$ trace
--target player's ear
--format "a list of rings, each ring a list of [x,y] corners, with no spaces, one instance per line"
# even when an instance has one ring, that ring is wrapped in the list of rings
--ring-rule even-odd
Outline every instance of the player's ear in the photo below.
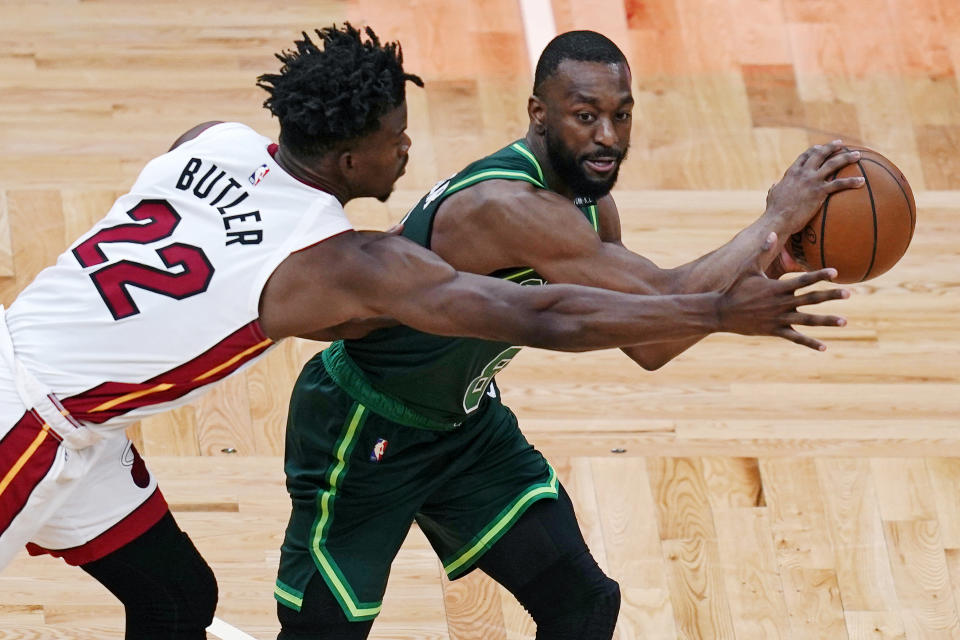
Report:
[[[345,150],[340,153],[337,160],[338,167],[342,175],[349,175],[357,168],[357,159],[354,155],[351,150]]]
[[[528,114],[530,122],[536,133],[541,134],[545,132],[546,104],[537,96],[532,94],[528,100]]]

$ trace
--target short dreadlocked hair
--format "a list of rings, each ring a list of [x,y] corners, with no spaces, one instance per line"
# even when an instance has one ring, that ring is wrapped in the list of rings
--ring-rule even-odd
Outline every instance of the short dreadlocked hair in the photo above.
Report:
[[[405,101],[405,84],[408,80],[420,87],[424,85],[420,77],[404,72],[402,50],[398,42],[382,44],[370,27],[363,29],[368,39],[364,41],[362,32],[347,22],[340,29],[336,25],[315,30],[322,49],[304,31],[302,40],[295,41],[296,51],[284,51],[274,55],[284,64],[278,73],[260,75],[256,84],[271,94],[263,105],[280,121],[280,143],[294,153],[307,158],[322,155],[342,143],[362,137],[378,129],[380,117]]]
[[[536,66],[533,91],[534,95],[540,95],[541,86],[550,76],[554,74],[561,63],[565,60],[618,64],[623,63],[629,65],[624,55],[617,45],[605,36],[597,32],[585,30],[567,32],[559,35],[552,39],[543,50]]]

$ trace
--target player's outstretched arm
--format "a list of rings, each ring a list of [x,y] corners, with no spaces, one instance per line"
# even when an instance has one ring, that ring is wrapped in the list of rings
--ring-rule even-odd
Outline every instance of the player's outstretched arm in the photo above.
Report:
[[[859,185],[850,179],[834,179],[834,171],[855,159],[854,154],[833,154],[839,146],[833,144],[810,148],[794,163],[768,197],[767,213],[724,246],[688,264],[672,269],[662,269],[650,260],[627,249],[621,242],[619,215],[611,197],[600,200],[600,234],[595,233],[579,211],[559,195],[522,184],[490,180],[450,196],[443,205],[434,228],[432,246],[441,256],[454,256],[453,264],[458,268],[483,274],[505,266],[528,265],[552,282],[574,283],[644,294],[676,294],[722,290],[740,275],[740,268],[768,233],[788,231],[807,220],[829,193]],[[627,355],[648,369],[656,369],[697,342],[703,335],[624,349]],[[464,247],[463,237],[475,238],[476,251]]]
[[[288,257],[269,280],[261,301],[261,324],[270,338],[309,334],[351,321],[388,316],[414,328],[442,335],[467,336],[564,351],[580,351],[675,339],[719,331],[778,336],[809,346],[818,346],[794,331],[791,325],[841,325],[841,318],[798,313],[797,306],[843,297],[839,288],[795,296],[797,288],[828,278],[827,270],[805,275],[806,281],[792,284],[746,275],[724,292],[669,296],[641,296],[570,285],[523,287],[497,279],[458,272],[430,252],[403,238],[382,234],[348,232]]]

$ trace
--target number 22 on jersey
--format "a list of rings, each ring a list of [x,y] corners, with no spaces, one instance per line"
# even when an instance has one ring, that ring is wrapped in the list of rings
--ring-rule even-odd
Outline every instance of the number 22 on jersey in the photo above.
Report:
[[[211,281],[214,269],[204,252],[198,247],[183,243],[171,243],[155,249],[168,271],[129,260],[120,260],[93,271],[89,275],[115,320],[119,320],[138,314],[140,311],[129,292],[129,287],[135,287],[180,300],[204,292]],[[75,247],[72,253],[85,269],[108,261],[100,246],[109,243],[131,243],[144,245],[168,238],[181,221],[180,216],[166,200],[144,199],[126,213],[135,223],[117,225],[101,230]]]

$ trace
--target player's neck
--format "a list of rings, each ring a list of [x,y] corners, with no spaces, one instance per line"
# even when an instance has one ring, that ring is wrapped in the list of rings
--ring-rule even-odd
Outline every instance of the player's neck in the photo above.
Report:
[[[549,157],[546,146],[545,137],[534,132],[532,125],[525,138],[526,143],[530,150],[536,158],[543,173],[544,181],[549,189],[573,201],[577,195],[566,184],[555,171]]]
[[[309,166],[291,154],[287,153],[282,146],[278,146],[274,155],[274,159],[281,168],[297,180],[317,189],[330,193],[343,205],[351,199],[346,189],[324,171],[323,166],[318,168]]]

